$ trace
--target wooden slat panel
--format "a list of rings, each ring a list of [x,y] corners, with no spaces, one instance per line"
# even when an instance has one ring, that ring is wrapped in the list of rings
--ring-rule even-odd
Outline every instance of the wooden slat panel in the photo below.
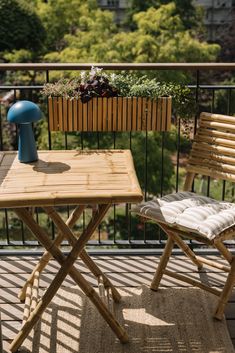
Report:
[[[63,131],[63,99],[64,98],[60,97],[58,99],[58,113],[59,119],[57,119],[57,130],[59,130]]]
[[[50,98],[49,96],[48,101],[48,108],[49,116],[48,120],[49,118],[48,124],[49,122],[49,129],[52,131],[54,131],[56,127],[54,127],[53,112],[53,98]]]
[[[93,98],[92,101],[93,105],[92,108],[93,124],[93,131],[97,131],[98,127],[98,119],[97,104],[98,106],[97,98]]]
[[[154,131],[158,130],[157,129],[157,104],[158,100],[154,99],[153,101],[152,99],[152,125],[151,129]]]
[[[98,97],[97,101],[98,105],[97,104],[98,114],[98,131],[102,131],[103,127],[102,115],[103,109],[102,99],[99,99]]]
[[[83,131],[83,102],[82,104],[81,100],[78,100],[78,131]]]
[[[149,132],[152,128],[152,99],[148,98],[147,101],[147,123],[146,127]]]
[[[122,131],[127,131],[127,118],[128,120],[127,113],[127,98],[125,97],[123,97],[122,104],[123,104],[122,113]]]
[[[58,114],[58,111],[57,98],[54,98],[53,101],[53,126],[55,129],[57,125],[56,122]]]
[[[132,106],[133,104],[132,109],[132,131],[136,131],[137,129],[137,99],[136,97],[132,97]]]
[[[112,106],[113,108],[113,114],[112,125],[112,129],[113,131],[117,131],[117,125],[118,109],[118,98],[114,97],[112,100],[113,102]]]
[[[202,121],[200,124],[201,127],[206,127],[211,128],[222,131],[235,132],[235,125],[218,122],[210,121]]]
[[[220,163],[230,164],[231,165],[235,165],[235,158],[218,154],[214,153],[210,151],[206,151],[200,151],[200,157],[203,158],[210,160],[212,160],[216,161]],[[191,156],[189,159],[189,164],[191,160],[191,158],[198,158],[199,154],[198,151],[194,150],[191,152]]]
[[[49,129],[53,131],[141,131],[146,131],[154,130],[161,131],[163,126],[163,131],[170,130],[171,120],[171,99],[164,97],[158,99],[158,110],[155,106],[156,102],[149,98],[143,97],[129,97],[94,98],[86,103],[82,103],[80,99],[68,100],[64,98],[58,98],[48,99],[49,109]],[[161,118],[164,121],[161,123]]]
[[[235,117],[223,115],[207,113],[202,113],[200,116],[199,124],[192,148],[191,154],[187,168],[189,172],[197,173],[221,179],[235,181]]]
[[[65,99],[63,99],[63,131],[68,131],[68,108],[67,110],[68,101]]]
[[[198,152],[203,151],[209,151],[213,153],[229,156],[231,156],[235,157],[235,151],[234,149],[222,146],[210,145],[205,143],[199,142],[201,143],[195,142],[193,145],[192,150],[195,151],[197,150]]]
[[[109,131],[113,131],[113,119],[114,121],[113,112],[113,101],[112,99],[108,99],[108,103],[107,120],[108,118],[107,126],[108,124],[107,129]]]
[[[167,115],[166,130],[169,131],[170,131],[171,125],[172,108],[172,100],[168,100],[167,103]]]
[[[73,112],[74,114],[73,119],[73,123],[74,131],[78,131],[78,121],[77,117],[78,113],[78,101],[79,100],[75,99],[73,101]]]
[[[147,98],[143,97],[142,100],[142,117],[141,130],[146,131],[147,129],[147,108],[146,110],[147,106]]]
[[[217,178],[227,180],[235,181],[235,175],[234,175],[230,173],[225,173],[219,172],[214,170],[214,168],[201,167],[201,165],[195,166],[197,165],[190,165],[186,167],[187,172],[198,173],[202,175],[209,176],[213,178]]]
[[[139,97],[137,99],[137,131],[141,131],[142,129],[142,99],[143,98]]]
[[[118,119],[117,123],[118,121],[117,131],[121,131],[123,130],[122,125],[122,115],[123,105],[122,101],[123,99],[122,97],[118,97]]]
[[[89,102],[88,100],[87,107],[87,131],[93,131],[93,113],[92,108],[93,110],[93,104],[91,99]]]
[[[203,112],[202,114],[201,112],[200,119],[202,121],[208,121],[219,122],[227,124],[231,124],[235,125],[235,117],[230,116],[226,115],[216,114],[207,113]]]
[[[128,98],[127,103],[127,131],[131,131],[132,129],[132,117],[133,103],[132,98]]]
[[[107,131],[107,105],[108,105],[107,98],[103,98],[102,100],[103,106],[102,123],[102,131]]]
[[[200,165],[201,167],[206,166],[204,167],[212,168],[215,170],[223,172],[227,172],[235,174],[235,166],[215,161],[211,159],[203,158],[201,156],[197,156],[197,157],[190,158],[190,164]]]
[[[165,97],[163,97],[161,98],[162,102],[162,107],[161,122],[161,131],[166,131],[167,121],[166,116],[167,118],[167,102]]]
[[[83,105],[83,113],[82,117],[83,123],[83,127],[82,131],[88,131],[88,105],[89,104],[85,103]]]
[[[230,140],[235,141],[235,134],[223,131],[214,130],[210,129],[205,129],[207,128],[200,127],[199,131],[197,133],[198,136],[202,136],[202,137],[206,136],[210,136],[212,137],[226,139]]]
[[[233,148],[235,147],[235,140],[226,139],[222,138],[213,137],[204,135],[198,134],[196,135],[194,140],[198,142],[205,142],[212,145],[225,146]],[[208,131],[208,135],[210,134],[210,131]]]
[[[74,117],[73,110],[73,102],[72,100],[68,100],[68,131],[74,131],[73,122],[73,115]]]
[[[158,98],[157,101],[157,112],[156,125],[156,129],[157,131],[161,131],[161,122],[162,118],[161,120],[162,112],[162,102],[160,98]]]

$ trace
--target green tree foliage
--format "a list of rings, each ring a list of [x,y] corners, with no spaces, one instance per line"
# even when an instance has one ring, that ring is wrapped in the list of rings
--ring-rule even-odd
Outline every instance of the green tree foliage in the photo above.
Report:
[[[34,0],[37,4],[37,11],[42,21],[47,33],[46,44],[48,51],[60,50],[66,46],[66,39],[64,39],[64,35],[74,35],[78,31],[82,31],[87,28],[88,31],[86,20],[92,18],[93,14],[97,9],[97,5],[95,0],[90,0],[86,1],[80,0],[49,0],[46,2],[42,0]]]
[[[214,61],[219,51],[218,45],[201,42],[192,35],[190,31],[186,29],[180,17],[176,12],[176,5],[173,3],[161,6],[157,9],[152,7],[145,11],[134,15],[134,20],[137,26],[136,30],[132,31],[121,31],[116,34],[116,29],[113,24],[112,15],[108,12],[103,12],[99,10],[93,10],[80,18],[79,21],[80,26],[74,34],[64,35],[65,47],[63,50],[47,54],[45,59],[49,61],[74,62],[148,62],[193,62]]]
[[[111,13],[107,11],[102,11],[99,9],[90,10],[86,7],[82,6],[83,10],[78,18],[75,33],[68,33],[63,38],[64,50],[48,53],[45,57],[46,61],[76,62],[103,62],[107,61],[106,53],[114,50],[110,47],[111,43],[110,41],[114,33],[116,33],[116,27],[113,21],[113,17]]]
[[[131,55],[135,62],[189,62],[198,61],[200,62],[214,60],[219,50],[219,46],[215,45],[210,45],[205,42],[201,42],[192,36],[190,31],[186,30],[182,21],[179,15],[175,13],[176,8],[174,3],[170,3],[166,5],[163,5],[157,9],[153,8],[149,8],[146,12],[141,12],[133,16],[138,28],[129,35],[127,40],[125,40],[125,33],[120,33],[115,36],[114,40],[118,49],[117,48],[117,53],[121,58],[127,52]]]
[[[137,13],[141,12],[146,11],[151,7],[158,9],[161,5],[165,5],[171,3],[169,2],[174,2],[175,6],[175,15],[179,15],[183,24],[186,29],[199,28],[202,21],[202,13],[199,7],[195,7],[192,0],[148,0],[144,1],[140,0],[131,0],[129,9],[127,13],[126,17],[124,21],[124,25],[125,25],[132,29],[136,29],[136,24],[133,20],[133,16]]]
[[[22,49],[30,51],[36,55],[43,47],[43,43],[45,36],[45,31],[40,19],[29,3],[23,0],[0,0],[0,52],[18,50]]]

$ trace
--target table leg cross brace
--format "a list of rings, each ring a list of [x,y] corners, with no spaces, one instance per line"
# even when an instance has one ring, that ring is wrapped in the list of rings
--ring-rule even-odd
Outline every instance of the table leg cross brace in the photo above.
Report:
[[[27,321],[10,345],[10,350],[15,353],[40,318],[42,314],[60,287],[68,273],[94,304],[100,313],[122,343],[128,342],[128,337],[126,332],[120,325],[96,292],[93,288],[84,278],[81,274],[73,265],[77,258],[81,253],[87,242],[109,209],[110,205],[101,205],[95,215],[91,220],[88,225],[74,245],[71,251],[66,258],[58,248],[48,236],[46,232],[37,224],[30,213],[24,208],[15,209],[15,212],[19,217],[35,235],[42,244],[61,265],[60,269],[51,283],[43,296],[39,301],[35,309],[31,312]],[[67,238],[76,239],[70,229],[58,214],[58,219],[60,219],[56,225],[59,229]],[[54,214],[55,210],[51,207],[46,207],[47,213],[51,213]]]

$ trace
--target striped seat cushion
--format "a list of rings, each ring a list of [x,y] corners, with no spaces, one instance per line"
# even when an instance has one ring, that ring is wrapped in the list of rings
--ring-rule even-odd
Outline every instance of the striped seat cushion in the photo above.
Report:
[[[194,232],[204,236],[211,240],[218,236],[221,232],[229,228],[230,226],[235,225],[235,205],[229,202],[217,201],[213,199],[190,192],[180,192],[168,195],[153,201],[144,202],[133,207],[132,212],[136,212],[138,214],[156,221],[185,229],[185,230]]]

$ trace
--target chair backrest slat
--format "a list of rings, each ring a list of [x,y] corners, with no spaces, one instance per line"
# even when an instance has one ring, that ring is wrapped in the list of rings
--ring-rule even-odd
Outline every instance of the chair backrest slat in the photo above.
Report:
[[[199,125],[195,136],[188,164],[186,168],[188,173],[200,174],[221,179],[235,181],[235,117],[209,113],[201,113],[199,121]]]

